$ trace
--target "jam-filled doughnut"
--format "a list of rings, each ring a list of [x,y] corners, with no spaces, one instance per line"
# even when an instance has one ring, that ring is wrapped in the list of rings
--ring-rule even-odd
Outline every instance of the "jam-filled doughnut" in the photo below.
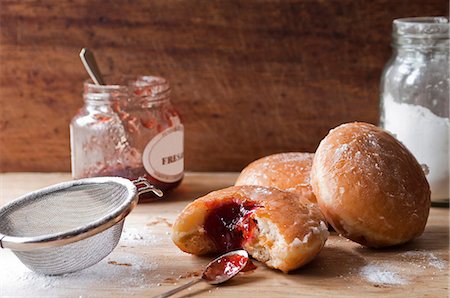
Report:
[[[330,131],[328,135],[322,140],[315,154],[311,175],[311,183],[320,208],[328,221],[338,232],[347,238],[369,247],[381,247],[402,244],[422,234],[427,221],[430,205],[430,189],[421,167],[411,153],[398,141],[388,133],[373,125],[365,123],[348,123],[340,126]]]
[[[286,191],[298,193],[312,202],[316,202],[310,183],[310,172],[314,155],[313,153],[288,152],[290,153],[283,153],[275,154],[261,158],[251,163],[243,169],[234,185],[256,185],[268,187],[273,187]]]
[[[235,186],[212,192],[192,202],[181,212],[173,226],[172,240],[182,250],[188,253],[199,255],[224,252],[243,247],[254,258],[264,263],[268,266],[286,272],[293,270],[305,264],[314,258],[321,250],[329,234],[326,222],[317,205],[301,198],[298,194],[286,192],[273,188],[268,188],[256,186]]]

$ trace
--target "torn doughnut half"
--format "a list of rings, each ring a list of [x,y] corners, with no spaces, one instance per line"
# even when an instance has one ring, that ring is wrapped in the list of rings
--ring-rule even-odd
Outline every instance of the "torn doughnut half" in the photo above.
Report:
[[[320,211],[318,206],[297,194],[286,192],[277,189],[257,186],[235,186],[212,192],[190,203],[179,215],[173,226],[172,240],[183,251],[196,255],[201,255],[225,252],[243,247],[255,259],[264,263],[268,266],[286,272],[299,268],[313,259],[320,251],[324,245],[329,234],[325,218]]]

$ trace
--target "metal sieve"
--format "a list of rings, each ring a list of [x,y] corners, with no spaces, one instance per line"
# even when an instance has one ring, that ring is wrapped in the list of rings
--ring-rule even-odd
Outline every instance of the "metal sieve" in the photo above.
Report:
[[[18,258],[31,270],[40,273],[51,275],[65,274],[86,268],[97,263],[108,255],[116,246],[120,238],[125,218],[138,203],[138,195],[148,192],[154,192],[158,197],[162,197],[162,192],[149,183],[146,179],[140,178],[134,181],[118,177],[98,177],[71,181],[58,184],[29,193],[8,204],[0,209],[0,248],[10,248]]]

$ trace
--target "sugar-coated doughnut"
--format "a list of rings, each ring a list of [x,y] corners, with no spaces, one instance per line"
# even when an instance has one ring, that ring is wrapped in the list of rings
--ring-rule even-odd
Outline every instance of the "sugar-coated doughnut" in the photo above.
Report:
[[[348,123],[331,130],[321,142],[315,154],[311,174],[311,184],[321,210],[334,229],[347,238],[369,247],[381,247],[402,244],[422,234],[427,221],[430,205],[430,189],[421,167],[411,153],[398,141],[392,136],[376,126],[365,123]]]
[[[291,152],[275,154],[261,158],[251,163],[243,169],[234,185],[256,185],[268,187],[274,187],[283,190],[298,193],[312,202],[316,202],[310,183],[310,172],[314,155],[313,153],[307,153]]]
[[[188,253],[199,255],[223,252],[243,247],[254,258],[264,263],[268,266],[286,272],[296,269],[312,260],[321,250],[329,234],[326,221],[316,204],[300,198],[298,194],[286,192],[277,189],[257,186],[234,186],[228,188],[212,192],[190,203],[180,214],[174,224],[172,238],[175,244],[182,250]]]

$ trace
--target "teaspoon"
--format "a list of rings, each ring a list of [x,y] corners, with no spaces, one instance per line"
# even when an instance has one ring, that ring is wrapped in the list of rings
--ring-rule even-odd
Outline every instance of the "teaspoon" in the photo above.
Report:
[[[247,264],[249,260],[248,253],[244,250],[238,250],[229,252],[215,259],[208,264],[200,277],[193,280],[189,282],[165,293],[152,297],[155,298],[163,298],[168,297],[197,283],[201,281],[205,281],[211,285],[215,285],[223,283],[227,281],[239,273]]]

